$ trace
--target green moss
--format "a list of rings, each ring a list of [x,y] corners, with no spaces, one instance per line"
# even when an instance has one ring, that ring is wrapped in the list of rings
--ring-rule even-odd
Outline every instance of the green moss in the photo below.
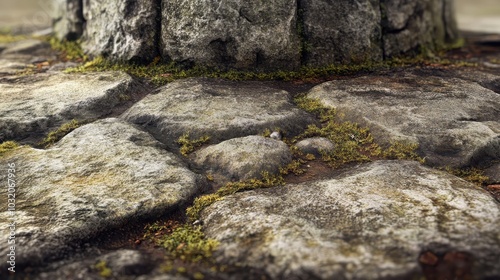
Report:
[[[306,130],[291,142],[296,142],[301,139],[312,137],[323,137],[327,138],[335,144],[335,149],[331,152],[322,154],[322,159],[332,167],[337,168],[345,164],[355,162],[367,162],[379,158],[416,160],[423,163],[423,159],[418,156],[416,152],[419,145],[405,142],[395,142],[388,148],[384,150],[375,142],[373,137],[368,128],[358,126],[358,124],[342,120],[334,108],[324,106],[319,100],[308,98],[304,96],[299,96],[295,100],[298,107],[317,116],[321,122],[321,126],[312,125],[308,126]]]
[[[485,185],[485,184],[489,179],[488,177],[484,175],[484,171],[477,168],[472,168],[456,169],[458,168],[445,167],[444,170],[452,174],[465,180],[473,183],[477,185]]]
[[[63,124],[61,127],[54,131],[50,132],[49,133],[39,144],[38,142],[38,146],[42,147],[47,148],[51,146],[62,138],[69,133],[80,126],[82,125],[80,124],[79,124],[77,120],[73,120],[68,123]]]
[[[209,194],[201,196],[196,198],[191,206],[187,208],[186,213],[188,220],[192,222],[198,219],[199,219],[199,215],[203,209],[222,199],[221,195],[217,193],[213,193],[215,194]]]
[[[50,37],[48,41],[53,49],[57,51],[61,52],[61,57],[65,60],[84,62],[88,60],[88,56],[86,56],[81,46],[79,41],[74,41],[60,40],[55,37]]]
[[[112,276],[112,271],[108,266],[107,268],[107,263],[104,261],[99,261],[95,266],[95,267],[98,271],[100,276],[106,278],[108,278]]]
[[[300,175],[306,172],[306,171],[302,166],[306,162],[300,159],[295,159],[297,160],[294,160],[290,163],[284,167],[280,168],[280,174],[285,175],[292,173],[296,175]],[[313,157],[315,156],[313,155],[312,155]]]
[[[177,143],[181,145],[180,151],[182,155],[186,156],[197,148],[208,142],[211,138],[208,136],[203,136],[197,139],[193,140],[190,139],[189,134],[190,133],[184,133],[177,141]]]
[[[26,39],[29,37],[22,35],[14,35],[7,33],[0,33],[0,43],[11,43],[21,41]]]
[[[165,235],[161,238],[157,240],[158,244],[166,249],[169,253],[171,257],[188,262],[199,262],[205,260],[210,259],[214,250],[217,248],[218,244],[217,240],[206,238],[200,226],[183,225],[175,229],[171,234]]]
[[[421,162],[419,163],[424,163],[424,159],[419,156],[416,152],[418,148],[418,144],[405,141],[397,141],[392,143],[390,147],[383,151],[383,157],[389,159],[398,159],[415,160]]]
[[[11,141],[7,141],[0,144],[0,157],[7,153],[16,149],[20,146],[17,142]]]
[[[280,175],[273,175],[268,172],[263,172],[260,179],[254,178],[237,182],[230,182],[226,184],[214,193],[210,194],[204,195],[195,199],[192,206],[187,208],[186,213],[189,221],[192,222],[199,219],[199,216],[202,210],[211,205],[217,201],[222,200],[225,196],[233,194],[242,191],[263,188],[278,187],[276,186],[284,185],[284,178]]]
[[[67,69],[66,72],[72,73],[77,72],[123,71],[135,76],[148,79],[156,84],[161,85],[168,83],[175,80],[190,77],[199,77],[220,78],[239,81],[242,80],[282,80],[289,81],[293,80],[308,81],[314,81],[327,78],[333,75],[345,75],[376,70],[413,65],[425,65],[430,63],[434,65],[453,65],[468,66],[469,64],[459,61],[451,61],[434,57],[430,60],[428,56],[422,55],[410,58],[406,57],[394,58],[380,62],[366,61],[341,65],[334,64],[323,67],[312,67],[304,66],[295,71],[254,72],[250,71],[239,71],[235,70],[223,71],[219,69],[200,66],[195,66],[191,68],[184,68],[172,62],[167,64],[160,63],[161,58],[156,58],[148,65],[141,65],[132,63],[116,62],[112,62],[101,57],[96,58],[79,67]],[[56,45],[56,47],[69,53],[76,53],[76,56],[81,55],[77,46],[66,46],[60,47]],[[307,53],[307,45],[303,45],[301,51],[302,55]]]

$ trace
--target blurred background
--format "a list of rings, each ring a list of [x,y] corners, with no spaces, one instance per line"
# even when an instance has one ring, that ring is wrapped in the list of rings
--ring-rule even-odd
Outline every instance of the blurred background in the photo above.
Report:
[[[53,10],[54,1],[50,0],[0,0],[0,31],[4,31],[9,30],[15,33],[21,32],[25,33],[50,27],[51,23],[51,14]],[[457,19],[460,29],[466,31],[500,34],[500,0],[455,0],[455,6],[457,14]]]

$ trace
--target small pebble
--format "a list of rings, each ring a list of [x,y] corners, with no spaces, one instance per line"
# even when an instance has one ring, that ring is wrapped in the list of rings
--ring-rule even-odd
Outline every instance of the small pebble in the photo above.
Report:
[[[270,134],[270,138],[277,140],[281,140],[282,138],[281,133],[277,131],[275,131]]]

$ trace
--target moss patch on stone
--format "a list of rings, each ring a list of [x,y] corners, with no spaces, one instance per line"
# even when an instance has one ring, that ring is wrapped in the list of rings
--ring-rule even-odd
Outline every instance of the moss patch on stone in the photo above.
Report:
[[[69,122],[64,124],[56,130],[54,131],[49,132],[49,133],[42,141],[38,143],[38,146],[45,148],[48,148],[61,139],[66,135],[75,129],[81,126],[81,125],[77,120],[73,120]]]
[[[178,144],[181,145],[180,151],[182,155],[186,156],[191,153],[197,148],[208,142],[211,138],[208,136],[203,136],[197,139],[192,140],[189,135],[189,133],[184,133],[177,141]]]
[[[9,33],[4,33],[0,32],[0,43],[12,43],[24,40],[28,38],[27,36],[21,35],[13,35]]]
[[[8,153],[9,152],[14,150],[20,147],[20,146],[17,142],[13,141],[6,141],[0,144],[0,157]]]
[[[311,125],[300,135],[291,140],[291,144],[295,143],[305,138],[316,137],[323,137],[327,138],[335,144],[334,152],[322,153],[322,160],[326,162],[333,168],[338,168],[345,164],[356,162],[366,162],[379,158],[416,160],[423,163],[423,159],[415,152],[418,148],[418,144],[406,142],[395,142],[388,148],[384,150],[375,142],[373,137],[368,128],[362,127],[355,123],[347,121],[343,121],[334,108],[324,106],[319,100],[308,98],[304,96],[298,96],[295,100],[297,106],[310,113],[314,114],[321,122],[320,126]]]
[[[204,260],[210,259],[214,250],[218,247],[218,241],[206,238],[200,226],[182,225],[177,228],[169,235],[165,235],[158,240],[159,244],[167,250],[173,258],[179,259],[190,262],[198,262]]]
[[[71,61],[84,62],[88,60],[88,56],[84,52],[81,46],[79,41],[71,41],[65,40],[61,41],[55,37],[51,37],[46,40],[51,44],[51,48],[61,53],[60,58],[67,61]]]
[[[484,175],[484,171],[480,169],[472,167],[468,168],[461,168],[463,169],[456,168],[446,167],[442,169],[449,173],[461,178],[465,180],[473,183],[479,186],[485,185],[486,183],[489,179],[488,177]]]
[[[207,207],[211,205],[217,201],[222,200],[225,196],[233,194],[238,192],[263,188],[267,188],[276,187],[284,184],[284,178],[280,175],[273,175],[267,172],[263,172],[260,179],[254,178],[236,182],[230,182],[226,184],[219,189],[214,193],[201,196],[196,198],[193,203],[192,206],[187,208],[186,213],[189,222],[193,222],[199,219],[201,211]]]
[[[314,67],[304,66],[296,71],[286,71],[262,72],[231,70],[225,71],[217,69],[196,65],[190,68],[182,67],[173,62],[169,63],[162,63],[160,57],[155,58],[150,64],[144,65],[122,62],[114,62],[101,57],[97,57],[81,66],[74,68],[67,69],[66,72],[70,73],[112,71],[123,71],[137,77],[148,79],[158,85],[163,85],[175,80],[191,77],[197,77],[220,78],[237,81],[246,80],[282,80],[287,81],[298,80],[306,82],[310,82],[328,78],[334,75],[348,75],[363,72],[415,65],[437,65],[446,66],[451,65],[468,66],[472,64],[461,61],[453,61],[433,55],[431,57],[424,52],[420,53],[422,54],[412,57],[398,57],[382,61],[370,61],[340,65],[334,64],[323,67]],[[59,49],[67,53],[74,54],[70,57],[79,57],[81,48],[77,48],[77,43],[72,42],[70,43],[76,45],[66,45],[70,42],[62,43],[54,43],[54,48]]]
[[[112,270],[108,267],[106,262],[104,261],[100,261],[94,266],[97,270],[100,276],[104,278],[108,278],[112,276]]]

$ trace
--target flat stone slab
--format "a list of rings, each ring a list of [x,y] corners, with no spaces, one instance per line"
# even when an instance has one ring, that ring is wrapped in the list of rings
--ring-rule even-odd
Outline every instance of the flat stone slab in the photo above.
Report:
[[[15,211],[16,233],[16,244],[23,244],[16,248],[16,255],[23,256],[16,260],[16,264],[28,263],[31,265],[42,264],[50,259],[63,256],[66,249],[71,246],[77,246],[83,240],[91,238],[104,231],[112,230],[120,226],[150,218],[156,218],[186,202],[191,197],[201,191],[205,181],[198,175],[190,171],[178,157],[164,150],[164,146],[146,133],[119,119],[106,119],[80,127],[69,134],[51,148],[44,150],[23,147],[0,158],[0,165],[15,164],[16,186],[16,207]],[[9,232],[10,217],[8,211],[1,211],[0,216],[0,233],[7,237]],[[9,251],[7,241],[0,244],[0,253],[5,256]],[[7,188],[3,188],[0,203],[7,206]],[[1,172],[0,179],[7,183],[7,172]]]
[[[113,109],[136,97],[139,93],[149,91],[146,87],[127,74],[120,72],[104,72],[102,73],[72,74],[59,73],[52,75],[41,74],[22,78],[15,82],[0,82],[0,135],[0,142],[8,140],[20,140],[35,135],[43,133],[73,119],[83,122],[93,120],[109,115]]]
[[[436,75],[423,71],[414,70],[383,76],[370,75],[353,79],[326,82],[315,87],[308,92],[307,96],[321,101],[324,105],[336,108],[348,120],[369,127],[378,142],[384,145],[396,140],[406,140],[420,145],[419,152],[429,165],[457,167],[471,165],[481,165],[500,158],[500,153],[497,148],[500,142],[500,94],[494,91],[496,86],[490,76],[481,78],[478,82],[450,76]],[[476,76],[475,72],[463,73],[455,76]],[[478,77],[482,74],[477,72]]]
[[[210,173],[222,177],[224,181],[236,181],[253,178],[260,178],[263,171],[273,174],[279,173],[279,167],[283,167],[292,161],[292,156],[289,148],[284,142],[261,136],[249,136],[245,137],[232,139],[207,147],[195,152],[192,157],[194,162],[202,168],[209,170]]]
[[[213,144],[229,139],[262,133],[266,129],[279,128],[287,136],[300,133],[307,125],[315,122],[312,116],[295,107],[288,92],[270,87],[258,82],[237,82],[215,79],[195,78],[174,82],[160,88],[153,94],[149,95],[125,112],[120,118],[141,126],[153,134],[155,138],[172,148],[178,148],[176,142],[180,136],[187,133],[193,139],[209,135]]]
[[[423,277],[418,260],[421,253],[429,251],[439,255],[449,252],[461,252],[473,261],[472,267],[462,267],[463,271],[479,279],[500,277],[498,262],[500,255],[500,205],[484,190],[447,173],[425,167],[416,162],[406,161],[379,161],[352,168],[332,178],[274,188],[243,192],[228,196],[202,211],[205,234],[222,242],[215,256],[219,262],[257,270],[271,279],[411,279]]]

